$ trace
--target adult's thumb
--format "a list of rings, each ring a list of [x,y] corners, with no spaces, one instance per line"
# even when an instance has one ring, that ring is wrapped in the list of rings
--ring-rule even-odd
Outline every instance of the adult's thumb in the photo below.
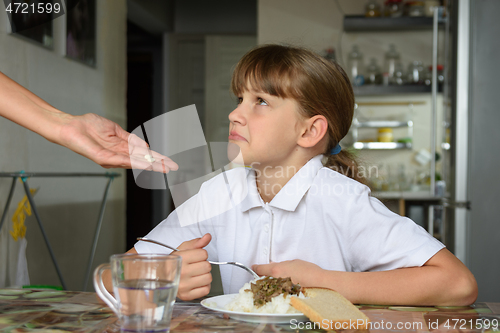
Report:
[[[206,234],[200,238],[196,238],[182,243],[178,248],[180,250],[186,250],[197,249],[202,248],[206,246],[210,243],[212,236],[208,233]]]

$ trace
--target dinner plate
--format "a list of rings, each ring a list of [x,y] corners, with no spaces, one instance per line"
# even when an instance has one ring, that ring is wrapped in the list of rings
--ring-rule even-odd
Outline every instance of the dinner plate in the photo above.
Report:
[[[239,294],[229,294],[227,295],[222,295],[204,299],[201,303],[202,306],[208,309],[222,313],[227,314],[230,318],[242,321],[256,323],[288,324],[306,321],[309,319],[301,313],[283,314],[250,313],[246,312],[230,311],[224,309],[225,305],[234,299]]]

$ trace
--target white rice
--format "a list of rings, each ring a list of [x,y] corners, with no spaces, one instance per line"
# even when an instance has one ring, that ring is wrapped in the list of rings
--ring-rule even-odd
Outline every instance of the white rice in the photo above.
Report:
[[[291,306],[290,303],[291,295],[284,296],[283,294],[276,296],[264,305],[260,307],[256,307],[253,303],[253,292],[244,290],[251,290],[250,284],[256,280],[247,283],[239,290],[239,294],[232,301],[225,305],[226,310],[242,312],[257,313],[283,314],[292,313],[301,313]],[[299,298],[305,298],[304,294],[300,291]]]

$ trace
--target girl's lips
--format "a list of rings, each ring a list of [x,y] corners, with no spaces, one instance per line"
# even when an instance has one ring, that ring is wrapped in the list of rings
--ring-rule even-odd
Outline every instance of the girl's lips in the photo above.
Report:
[[[228,138],[229,140],[242,141],[248,141],[245,138],[238,134],[234,132],[231,132]]]

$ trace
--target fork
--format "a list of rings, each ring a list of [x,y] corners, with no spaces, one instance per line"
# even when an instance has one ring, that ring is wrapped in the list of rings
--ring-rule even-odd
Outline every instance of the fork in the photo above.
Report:
[[[243,264],[236,262],[223,262],[207,261],[211,264],[218,265],[233,265],[241,268],[246,270],[248,272],[253,275],[254,278],[260,278],[260,276],[250,268]],[[150,239],[143,237],[138,237],[137,240],[139,241],[143,241],[152,243],[163,246],[170,249],[174,251],[180,251],[180,250],[176,248],[160,242],[155,240]]]

